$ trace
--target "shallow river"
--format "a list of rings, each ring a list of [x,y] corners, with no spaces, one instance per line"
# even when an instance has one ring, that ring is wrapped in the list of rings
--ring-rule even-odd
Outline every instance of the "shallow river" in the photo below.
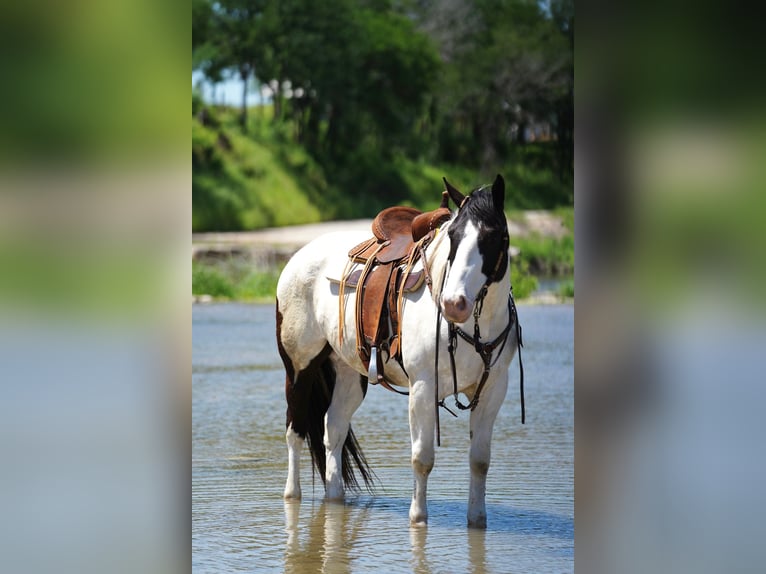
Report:
[[[527,421],[521,426],[518,399],[518,366],[514,358],[508,395],[495,425],[491,466],[487,482],[487,531],[466,529],[468,481],[468,415],[463,412],[457,420],[442,410],[442,446],[437,448],[435,466],[428,483],[429,524],[426,529],[409,529],[408,518],[412,481],[406,398],[372,385],[351,424],[380,483],[374,496],[366,493],[350,497],[345,504],[324,503],[321,480],[312,477],[309,453],[304,449],[301,472],[303,501],[286,503],[282,498],[287,465],[284,437],[284,374],[276,348],[273,305],[214,304],[193,306],[193,381],[192,542],[194,572],[288,572],[549,573],[572,572],[574,555],[573,413],[573,307],[569,305],[518,307],[523,330]]]

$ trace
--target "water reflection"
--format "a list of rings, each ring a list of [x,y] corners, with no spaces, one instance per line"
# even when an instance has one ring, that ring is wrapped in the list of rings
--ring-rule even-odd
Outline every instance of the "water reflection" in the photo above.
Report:
[[[301,501],[284,501],[285,533],[284,571],[291,574],[306,574],[320,572],[324,574],[345,574],[361,570],[377,571],[388,558],[395,561],[400,558],[382,555],[394,546],[385,540],[386,536],[401,537],[402,531],[380,531],[373,514],[387,510],[386,506],[371,500],[362,503],[358,499],[347,503],[322,502],[315,506],[309,502],[310,517],[301,514]],[[410,557],[408,562],[410,571],[419,574],[427,574],[444,571],[441,567],[445,561],[460,565],[462,571],[483,574],[491,570],[487,560],[486,531],[470,529],[445,532],[437,528],[409,528]],[[400,561],[396,566],[399,570],[402,565]]]
[[[467,541],[469,552],[469,556],[470,572],[477,574],[482,574],[487,572],[486,552],[486,530],[467,529]]]
[[[410,528],[410,539],[412,555],[411,560],[411,565],[414,572],[426,574],[430,574],[432,571],[428,562],[425,550],[427,535],[427,528]]]
[[[467,449],[468,417],[451,420],[442,427],[443,442],[429,486],[429,527],[410,530],[408,516],[412,484],[407,404],[381,389],[371,389],[353,424],[380,480],[380,489],[374,496],[354,495],[343,504],[324,502],[321,481],[312,477],[306,455],[302,479],[305,485],[303,502],[281,500],[286,472],[286,451],[284,443],[283,375],[273,341],[274,321],[273,306],[201,306],[194,314],[192,526],[193,568],[195,574],[242,571],[283,571],[292,573],[385,572],[392,574],[459,572],[533,572],[541,574],[572,572],[574,551],[573,500],[572,308],[568,307],[527,307],[522,310],[525,329],[525,369],[530,385],[527,426],[519,426],[517,393],[510,393],[495,426],[487,502],[488,530],[466,529],[468,478]]]
[[[348,503],[322,502],[313,513],[307,527],[305,539],[300,535],[300,501],[284,501],[285,519],[287,537],[285,555],[285,572],[296,574],[320,572],[324,574],[344,574],[352,572],[351,563],[353,558],[351,552],[366,527],[368,509],[364,507],[354,507]]]

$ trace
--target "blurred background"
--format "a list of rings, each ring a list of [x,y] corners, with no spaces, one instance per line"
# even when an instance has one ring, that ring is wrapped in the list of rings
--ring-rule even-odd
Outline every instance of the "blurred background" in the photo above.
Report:
[[[496,170],[505,174],[518,208],[555,209],[574,203],[578,296],[576,316],[576,570],[586,572],[753,572],[762,570],[764,390],[761,360],[766,341],[763,298],[766,118],[760,20],[739,7],[710,2],[578,3],[575,123],[562,122],[573,68],[563,55],[573,43],[572,5],[531,2],[426,2],[256,3],[254,34],[273,34],[254,58],[216,53],[216,46],[238,51],[240,35],[212,24],[209,5],[139,1],[56,3],[41,1],[0,5],[0,72],[0,389],[0,507],[0,568],[4,571],[167,571],[189,565],[189,303],[191,230],[250,229],[286,223],[276,208],[260,209],[272,219],[257,220],[252,182],[270,176],[295,190],[294,211],[309,219],[368,216],[386,197],[428,208],[431,187],[445,174],[465,189],[488,181]],[[223,101],[224,83],[234,76],[251,105]],[[225,2],[216,4],[232,26],[248,19],[247,9]],[[560,143],[574,140],[574,191],[566,182],[572,167]],[[192,111],[192,156],[189,160],[189,107]],[[281,176],[266,171],[278,163],[284,166]]]
[[[572,297],[574,257],[573,222],[574,7],[572,0],[530,1],[459,0],[418,2],[337,0],[322,3],[307,1],[193,0],[192,9],[192,227],[194,234],[193,294],[207,299],[272,300],[281,263],[302,244],[297,241],[280,252],[267,249],[259,234],[220,234],[319,222],[369,218],[391,205],[408,205],[425,211],[438,207],[444,175],[466,193],[502,174],[506,181],[506,204],[515,250],[512,281],[517,297],[526,298],[542,288],[553,297]]]
[[[753,73],[764,47],[753,15],[733,5],[715,2],[611,3],[586,1],[578,5],[578,38],[576,54],[576,236],[577,278],[575,399],[576,569],[583,572],[754,572],[763,569],[764,552],[761,539],[766,463],[762,454],[764,419],[759,411],[766,397],[761,359],[766,339],[763,298],[766,189],[766,113],[762,74]]]
[[[0,97],[0,459],[0,570],[4,572],[163,572],[188,569],[189,527],[190,330],[188,295],[191,270],[188,260],[191,172],[188,151],[188,50],[190,14],[187,5],[140,0],[105,2],[87,0],[65,3],[42,0],[26,3],[4,2],[0,5],[0,71],[3,87]]]
[[[193,0],[192,4],[193,110],[193,231],[246,229],[335,218],[370,216],[399,201],[420,206],[439,205],[441,176],[448,175],[469,189],[492,180],[497,172],[504,173],[509,184],[508,203],[516,208],[552,208],[572,205],[573,156],[573,2],[564,0],[542,2],[465,0],[411,2],[335,0],[321,3],[306,1]],[[278,188],[281,201],[269,200]]]

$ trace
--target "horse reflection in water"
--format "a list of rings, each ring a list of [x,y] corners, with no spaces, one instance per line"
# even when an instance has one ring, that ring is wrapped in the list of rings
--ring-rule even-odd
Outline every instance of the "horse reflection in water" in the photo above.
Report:
[[[324,502],[314,509],[307,526],[299,523],[300,501],[289,499],[284,501],[286,541],[284,569],[285,574],[343,574],[361,570],[378,571],[380,556],[375,557],[373,553],[363,557],[354,552],[362,538],[369,537],[372,505]],[[428,529],[411,528],[409,534],[411,553],[408,563],[411,571],[420,574],[431,574],[434,570],[428,555]],[[468,556],[470,571],[478,573],[487,571],[485,537],[485,530],[472,530],[467,531]],[[440,562],[444,562],[444,547],[430,550],[437,553],[432,557]],[[465,541],[455,540],[459,544]]]
[[[428,279],[418,288],[400,295],[397,306],[400,338],[396,360],[392,349],[385,363],[385,385],[409,391],[409,419],[412,449],[411,462],[415,479],[409,517],[411,526],[425,526],[428,519],[426,496],[428,477],[434,465],[440,403],[453,394],[458,407],[470,410],[470,481],[467,514],[468,526],[486,528],[485,493],[493,425],[507,391],[509,365],[520,344],[521,333],[510,289],[509,240],[504,208],[505,185],[499,174],[491,187],[483,187],[466,196],[445,181],[447,193],[457,207],[447,221],[421,241],[419,255],[410,257],[408,271],[422,270]],[[319,237],[297,252],[285,267],[277,287],[277,343],[286,371],[288,470],[284,499],[300,499],[299,464],[303,441],[308,443],[313,463],[324,484],[327,500],[343,500],[346,487],[358,488],[354,465],[370,488],[373,476],[349,423],[366,393],[367,377],[375,384],[376,359],[364,360],[360,349],[357,318],[351,310],[357,309],[357,290],[346,289],[330,279],[349,276],[349,250],[366,237],[355,233],[337,233]],[[458,391],[470,399],[467,406],[458,401]],[[329,520],[337,511],[324,510]]]
[[[361,514],[342,504],[321,504],[309,523],[307,536],[305,542],[301,543],[299,520],[300,502],[295,500],[285,500],[285,518],[287,537],[285,556],[285,572],[289,574],[306,574],[318,572],[340,574],[352,572],[351,565],[351,552],[366,522],[365,516],[369,509],[362,509]]]

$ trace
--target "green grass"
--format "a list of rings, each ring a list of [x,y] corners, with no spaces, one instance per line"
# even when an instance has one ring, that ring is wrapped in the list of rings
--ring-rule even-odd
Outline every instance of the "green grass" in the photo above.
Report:
[[[515,209],[551,209],[561,205],[573,205],[573,182],[569,180],[562,181],[551,167],[554,163],[555,147],[554,142],[536,142],[515,148],[500,170],[506,181],[506,206]]]
[[[295,128],[290,122],[273,123],[271,106],[250,109],[247,134],[243,134],[238,122],[238,109],[206,106],[197,102],[192,120],[192,176],[193,202],[192,227],[195,232],[257,229],[266,227],[308,223],[324,220],[372,217],[383,208],[395,205],[408,205],[424,210],[434,209],[441,199],[442,177],[446,177],[464,193],[493,180],[496,172],[481,173],[475,166],[436,164],[394,153],[384,159],[378,153],[362,147],[340,159],[321,163],[293,138]],[[551,145],[535,143],[520,148],[498,169],[506,179],[506,206],[508,210],[548,208],[572,202],[572,183],[559,181],[549,167],[552,149]],[[200,115],[203,111],[206,116],[203,123]]]
[[[233,299],[235,296],[235,290],[234,283],[231,278],[227,276],[214,266],[199,264],[195,262],[192,268],[192,295],[209,295],[215,298],[224,299]]]
[[[232,300],[250,302],[268,302],[274,300],[280,269],[265,269],[253,268],[243,261],[232,260],[223,262],[211,263],[192,262],[192,294],[197,296],[202,295],[209,295],[218,300]]]
[[[253,302],[266,302],[275,300],[276,287],[281,269],[253,269],[242,261],[230,260],[221,262],[211,263],[192,262],[192,294],[196,296],[209,295],[218,300],[231,300]],[[515,299],[525,299],[537,289],[538,279],[529,273],[527,263],[522,260],[516,260],[511,263],[511,282]]]
[[[558,295],[563,298],[574,298],[574,279],[570,278],[562,282],[558,290]]]
[[[526,262],[531,272],[536,275],[568,275],[574,272],[574,238],[571,233],[559,239],[548,237],[533,236],[524,238],[514,238],[512,243],[521,249],[520,258]]]
[[[395,205],[409,205],[425,211],[434,209],[440,202],[444,176],[465,193],[493,180],[495,173],[483,174],[471,167],[430,163],[395,154],[384,160],[361,148],[336,167],[324,167],[294,140],[290,123],[274,124],[270,106],[250,109],[247,134],[243,134],[238,122],[238,109],[207,106],[193,102],[192,136],[193,194],[192,226],[193,232],[243,230],[308,223],[324,220],[372,217],[383,208]],[[546,166],[550,163],[551,145],[531,144],[516,151],[500,170],[506,180],[506,209],[510,219],[523,217],[522,209],[543,208],[571,201],[571,183],[560,182]],[[512,264],[511,276],[515,296],[521,300],[537,289],[537,275],[571,275],[574,265],[574,212],[572,207],[560,207],[555,210],[571,233],[560,239],[538,237],[514,238],[511,243],[521,249],[521,255]],[[193,263],[193,295],[207,294],[222,300],[260,301],[273,299],[279,270],[254,269],[244,262],[231,261],[212,263]],[[207,115],[203,123],[199,114],[204,111]]]
[[[518,258],[511,263],[511,282],[514,298],[518,300],[527,298],[538,288],[538,282],[537,278],[529,273],[528,263]]]
[[[319,221],[323,215],[309,193],[312,185],[296,176],[296,172],[302,172],[320,188],[323,184],[306,152],[296,146],[288,150],[265,144],[243,134],[231,124],[231,115],[220,111],[220,116],[205,126],[195,117],[192,122],[192,228],[193,232],[239,230],[307,223]]]

